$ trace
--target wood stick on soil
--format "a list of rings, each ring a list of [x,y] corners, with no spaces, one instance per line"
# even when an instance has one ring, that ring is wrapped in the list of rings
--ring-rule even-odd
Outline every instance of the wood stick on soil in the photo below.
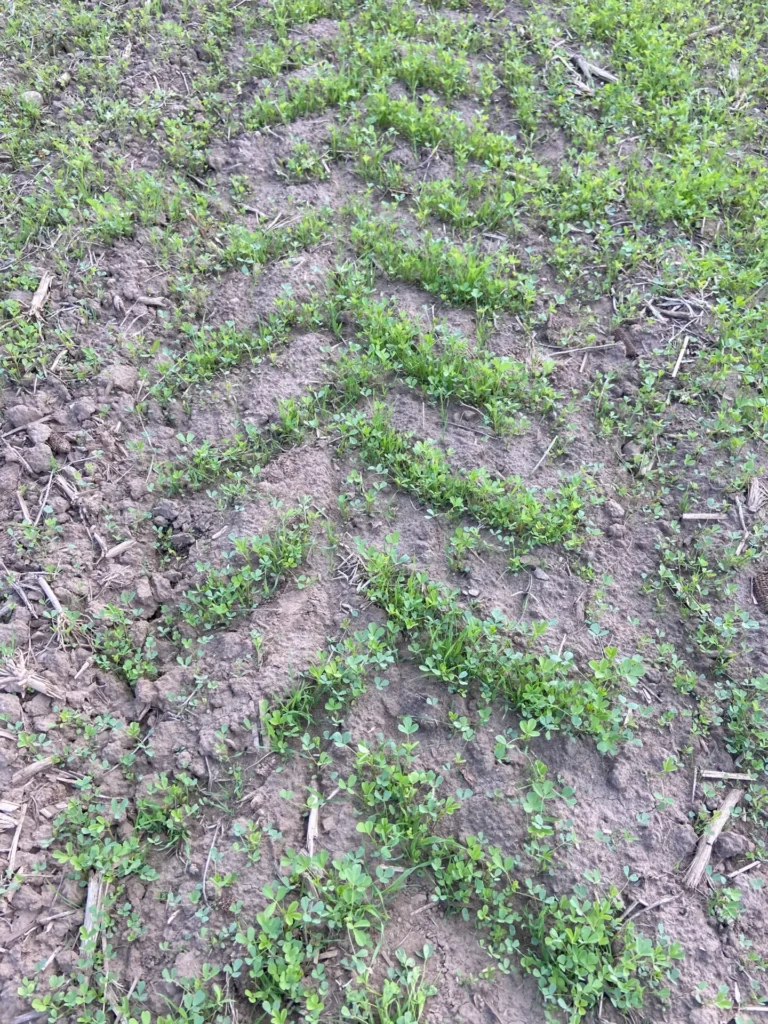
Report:
[[[31,301],[29,309],[29,314],[38,320],[46,301],[49,290],[54,279],[53,275],[49,272],[45,271],[40,280]]]
[[[37,514],[34,521],[34,525],[37,526],[41,518],[47,501],[49,496],[53,477],[53,472],[51,472],[43,495],[40,502]]]
[[[43,576],[38,576],[38,584],[49,602],[57,614],[62,614],[63,608],[59,600]]]
[[[202,893],[205,903],[208,904],[207,887],[207,876],[216,842],[221,826],[220,822],[215,825],[213,838],[211,842],[205,864],[201,886],[202,890]]]
[[[100,873],[96,871],[92,871],[89,876],[87,890],[83,926],[83,935],[81,941],[81,952],[93,952],[96,946],[101,925],[101,913],[103,901],[107,890],[108,884]]]
[[[641,906],[626,917],[634,917],[638,916],[642,913],[645,913],[658,908],[676,900],[682,895],[682,892],[675,893],[665,896],[647,905]]]
[[[605,82],[612,83],[618,83],[619,79],[614,74],[587,60],[580,55],[576,54],[573,58],[579,69],[586,79],[597,78]]]
[[[748,773],[728,772],[713,770],[701,770],[701,777],[705,779],[712,779],[742,781],[753,782],[757,780],[754,775]]]
[[[7,873],[8,877],[12,876],[14,872],[19,842],[27,811],[28,803],[23,803],[20,809],[18,821],[10,849],[9,854]]]
[[[314,849],[319,833],[319,813],[320,805],[318,804],[310,809],[307,825],[307,852],[311,858],[314,853]],[[336,787],[327,797],[323,798],[323,805],[328,804],[340,791],[340,787]]]
[[[38,928],[42,928],[54,921],[69,917],[73,915],[76,911],[70,910],[59,913],[40,917],[27,926],[22,926],[7,937],[4,943],[6,947],[30,934]]]
[[[38,418],[20,426],[14,428],[2,434],[3,439],[27,430],[29,426],[40,423],[44,423],[47,422],[53,418],[53,414],[48,414]]]
[[[677,359],[671,375],[673,380],[676,378],[679,372],[690,341],[690,337],[686,336],[679,351]]]
[[[18,449],[6,444],[5,448],[6,456],[6,461],[14,461],[19,463],[25,471],[27,473],[31,476],[35,475],[31,468]]]
[[[259,731],[261,743],[261,747],[266,751],[271,751],[271,746],[268,729],[266,725],[266,718],[269,708],[269,702],[265,699],[261,699],[258,707],[259,715]]]
[[[743,794],[743,790],[733,789],[728,792],[721,806],[713,815],[705,831],[700,838],[694,858],[684,877],[684,885],[691,889],[697,888],[705,872],[711,856],[714,844],[728,820],[733,810],[738,804]]]
[[[32,1022],[40,1021],[45,1017],[49,1016],[48,1011],[28,1011],[12,1019],[10,1024],[32,1024]]]
[[[646,906],[641,900],[634,900],[624,911],[620,916],[619,921],[622,922],[626,920],[639,908]]]
[[[729,880],[748,872],[761,865],[763,862],[759,860],[755,860],[740,868],[726,875]]]
[[[656,307],[650,300],[646,300],[645,303],[646,308],[650,311],[653,316],[659,323],[665,324],[669,323],[669,319],[659,311]]]
[[[131,548],[136,545],[137,541],[133,539],[128,539],[114,546],[105,553],[104,558],[108,560],[116,558]]]
[[[683,513],[680,518],[684,521],[721,521],[726,518],[727,518],[725,514],[717,513],[691,512],[693,513]]]
[[[531,476],[536,473],[551,451],[558,439],[558,435],[556,435],[552,440],[543,454],[531,471],[529,475]]]
[[[735,498],[737,509],[741,527],[743,532],[748,533],[748,528],[745,519],[744,512],[741,500],[738,495]]]
[[[77,504],[78,500],[78,495],[76,491],[61,475],[57,475],[54,481],[58,487],[71,503]]]
[[[61,360],[65,357],[67,353],[67,349],[62,349],[57,355],[54,359],[49,368],[48,373],[49,375],[54,374]]]
[[[22,513],[23,521],[31,523],[32,520],[29,509],[20,491],[17,489],[16,494],[17,502]]]
[[[699,38],[703,38],[715,36],[723,31],[725,27],[725,23],[720,23],[702,30],[698,30],[691,33],[686,37],[685,42],[690,43]]]
[[[86,660],[74,676],[73,678],[75,681],[79,679],[90,666],[93,662],[93,657],[86,658]]]
[[[572,81],[572,85],[576,88],[582,93],[589,96],[593,96],[595,91],[584,82],[581,79],[575,78]]]
[[[89,532],[99,549],[100,554],[99,556],[99,560],[105,558],[109,549],[106,543],[99,533],[92,528]]]
[[[588,346],[579,346],[568,348],[558,348],[554,346],[544,346],[550,350],[548,354],[553,356],[558,355],[570,355],[610,349],[618,346],[621,342],[612,342],[608,343]]]
[[[0,673],[0,689],[17,688],[22,692],[26,689],[31,689],[46,696],[59,700],[63,699],[63,695],[58,692],[55,687],[34,673],[27,665],[23,652],[19,649],[16,653],[16,661],[8,660],[4,669]]]
[[[768,500],[768,488],[765,487],[759,478],[753,477],[750,481],[747,496],[747,508],[749,512],[753,514],[757,513],[760,509]]]
[[[12,583],[12,588],[30,613],[34,618],[35,613],[26,595],[26,593],[19,582]]]
[[[737,557],[741,555],[749,539],[750,534],[745,519],[743,506],[738,494],[735,499],[742,531],[742,537],[737,547],[736,552]]]
[[[18,771],[11,778],[11,787],[15,788],[26,784],[29,780],[53,765],[54,761],[54,757],[47,757],[31,763]]]
[[[315,804],[310,810],[307,822],[307,835],[306,840],[307,852],[310,857],[313,857],[316,843],[319,833],[319,805]]]

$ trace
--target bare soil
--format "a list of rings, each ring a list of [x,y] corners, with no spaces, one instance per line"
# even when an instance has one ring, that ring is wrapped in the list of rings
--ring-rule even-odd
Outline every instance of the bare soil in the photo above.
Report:
[[[163,372],[164,352],[182,353],[188,343],[180,321],[254,331],[287,287],[299,303],[318,293],[352,251],[337,237],[250,272],[234,269],[193,275],[195,314],[179,294],[179,271],[159,251],[151,229],[139,226],[131,237],[91,247],[82,261],[58,255],[55,243],[32,253],[36,268],[55,275],[43,314],[44,329],[69,331],[79,351],[93,351],[92,372],[78,375],[50,364],[42,374],[3,384],[0,563],[5,579],[0,637],[8,666],[0,686],[0,796],[19,825],[0,832],[0,857],[13,862],[0,909],[0,1019],[31,1022],[22,978],[77,977],[87,877],[57,860],[54,822],[88,781],[101,800],[135,803],[159,775],[190,774],[199,800],[187,846],[147,852],[154,879],[124,878],[108,942],[115,993],[144,982],[153,1021],[182,997],[174,978],[199,978],[204,963],[226,963],[234,955],[233,920],[255,920],[286,851],[307,844],[306,794],[316,785],[323,796],[317,845],[333,855],[359,848],[358,812],[333,779],[353,771],[355,742],[393,736],[406,715],[418,724],[418,764],[446,776],[445,789],[466,794],[448,827],[456,836],[481,835],[508,854],[525,858],[528,820],[519,802],[537,760],[576,800],[554,804],[563,831],[573,834],[540,878],[553,893],[568,893],[589,871],[618,886],[640,929],[650,936],[662,929],[686,950],[667,1002],[650,1001],[626,1018],[605,1002],[599,1019],[714,1024],[734,1014],[696,1000],[697,985],[747,992],[745,949],[768,961],[762,864],[740,879],[743,909],[737,923],[720,924],[707,907],[712,892],[686,890],[681,879],[696,846],[698,814],[718,807],[724,790],[693,783],[703,770],[739,771],[721,724],[693,731],[702,698],[718,684],[710,662],[694,650],[678,606],[648,591],[670,519],[652,508],[621,438],[600,432],[585,397],[601,374],[614,373],[614,390],[639,388],[644,369],[619,346],[557,357],[552,379],[559,394],[573,400],[565,422],[524,411],[517,432],[498,437],[477,411],[451,399],[440,406],[403,380],[388,379],[386,398],[395,428],[437,441],[457,470],[481,467],[540,489],[557,488],[562,476],[589,467],[596,484],[579,548],[538,547],[514,570],[490,533],[463,573],[452,570],[445,551],[457,522],[387,483],[370,511],[339,504],[353,470],[370,486],[381,477],[349,450],[340,452],[333,423],[318,428],[266,465],[231,502],[216,483],[170,495],[157,485],[157,466],[184,455],[192,441],[225,439],[246,425],[263,430],[278,421],[279,401],[299,397],[324,381],[340,355],[340,341],[326,328],[298,329],[264,361],[218,374],[162,405],[146,391]],[[549,621],[546,645],[567,649],[585,667],[609,645],[646,659],[638,688],[623,695],[639,741],[602,756],[589,736],[541,735],[498,760],[494,738],[520,723],[499,705],[483,723],[476,704],[422,673],[404,645],[383,689],[371,685],[344,717],[350,746],[335,746],[321,714],[315,727],[333,765],[318,778],[316,763],[297,749],[284,758],[259,745],[260,704],[285,694],[329,642],[385,618],[338,568],[361,541],[381,548],[392,533],[415,567],[458,591],[458,600],[484,616],[498,610],[514,622]],[[164,607],[177,607],[206,564],[223,565],[234,538],[266,534],[301,501],[319,512],[307,561],[268,599],[221,629],[191,659],[172,639],[159,637],[153,672],[131,683],[102,666],[78,621],[113,605],[129,609],[129,636],[139,649]],[[548,1018],[535,979],[520,970],[495,974],[472,924],[428,901],[432,884],[427,869],[415,872],[388,907],[378,968],[432,945],[425,976],[437,987],[423,1018],[433,1024],[537,1024]],[[298,140],[321,146],[337,116],[332,112],[261,131],[222,132],[210,147],[201,182],[235,220],[255,230],[279,215],[287,223],[307,206],[340,208],[366,187],[344,162],[333,163],[326,181],[286,183],[280,164]],[[571,301],[549,320],[543,268],[536,337],[509,313],[496,315],[489,350],[525,360],[589,329],[603,346],[611,340],[613,311],[609,298]],[[135,103],[158,85],[180,96],[206,62],[190,50],[182,70],[142,47],[122,94]],[[410,315],[474,335],[477,315],[380,275],[376,287]],[[725,876],[748,864],[762,833],[739,817],[715,844],[711,866]],[[656,659],[647,637],[664,637],[702,679],[696,695],[676,691],[673,666]],[[768,669],[764,613],[752,606],[749,569],[734,579],[738,600],[761,624],[746,664],[756,671]],[[343,946],[325,965],[332,984],[323,1020],[336,1020],[348,974]],[[455,162],[443,152],[430,164],[403,144],[392,156],[433,179],[449,175]],[[155,144],[136,136],[122,150],[136,168],[168,170]],[[264,834],[258,863],[235,851],[236,826],[250,820]],[[261,1020],[238,980],[226,984],[234,1021]],[[336,20],[320,18],[290,36],[333,46]],[[537,159],[556,167],[566,154],[565,140],[554,134],[532,147]],[[229,192],[232,174],[244,176],[256,214],[236,212]],[[669,334],[650,324],[635,334],[650,356]],[[539,463],[547,445],[567,428],[566,450]],[[47,525],[36,545],[18,540],[29,521]],[[233,874],[231,884],[213,894],[211,847],[218,875]],[[464,715],[473,725],[472,739],[462,738],[450,720]],[[120,841],[133,834],[130,809],[115,828]],[[741,530],[735,504],[721,528]],[[54,117],[66,118],[70,98],[64,89]],[[134,543],[112,558],[103,551],[129,539]],[[52,759],[34,775],[23,772],[42,758]],[[233,78],[240,59],[240,39],[231,54]],[[26,176],[19,170],[12,184],[23,195]],[[671,755],[680,758],[678,771],[662,770]],[[513,23],[527,15],[508,6]]]

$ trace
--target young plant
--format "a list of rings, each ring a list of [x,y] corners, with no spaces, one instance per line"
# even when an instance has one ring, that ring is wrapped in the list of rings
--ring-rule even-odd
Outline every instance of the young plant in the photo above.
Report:
[[[555,1005],[567,1013],[569,1024],[577,1024],[605,998],[621,1012],[643,1007],[645,992],[649,989],[662,996],[668,992],[668,982],[676,980],[680,972],[674,964],[683,957],[682,948],[660,931],[656,943],[637,931],[632,921],[624,922],[624,904],[617,890],[611,886],[605,894],[589,894],[585,886],[579,885],[573,895],[560,897],[546,896],[541,888],[529,885],[530,901],[523,911],[531,949],[521,959],[522,966],[538,980],[540,990],[546,1001]]]

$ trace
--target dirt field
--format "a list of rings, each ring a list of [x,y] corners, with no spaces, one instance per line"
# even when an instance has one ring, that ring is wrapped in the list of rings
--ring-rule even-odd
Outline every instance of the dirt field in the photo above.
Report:
[[[761,1024],[768,1013],[766,906],[768,619],[768,383],[768,18],[759,0],[547,0],[540,4],[500,0],[270,0],[8,0],[0,14],[0,384],[2,388],[0,685],[0,1024],[418,1024],[538,1024],[582,1021]]]

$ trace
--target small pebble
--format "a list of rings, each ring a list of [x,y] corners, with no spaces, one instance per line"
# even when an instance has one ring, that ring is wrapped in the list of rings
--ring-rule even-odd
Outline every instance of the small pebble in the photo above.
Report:
[[[225,168],[228,162],[227,154],[220,150],[212,150],[207,155],[207,162],[209,167],[213,170],[219,172]]]
[[[24,452],[24,458],[34,474],[42,474],[48,472],[52,469],[53,455],[52,450],[46,443],[39,443]]]
[[[30,424],[27,428],[26,432],[29,439],[33,444],[39,444],[48,442],[52,432],[50,427],[45,423],[38,422]]]
[[[97,407],[95,402],[89,398],[85,397],[76,400],[68,407],[73,417],[79,422],[86,420],[95,412]]]
[[[28,424],[35,420],[40,418],[40,414],[39,410],[32,406],[24,405],[19,405],[10,407],[6,413],[8,420],[13,428],[17,428]]]
[[[173,522],[179,517],[180,509],[178,503],[171,500],[163,498],[153,507],[152,511],[155,517],[158,517],[168,522]]]
[[[132,392],[135,388],[138,381],[138,373],[136,369],[129,365],[116,364],[102,371],[100,378],[111,385],[117,390],[127,392]]]
[[[625,516],[625,510],[621,504],[614,499],[609,499],[606,503],[606,509],[611,519],[615,521],[623,520]]]
[[[134,501],[138,500],[147,493],[147,488],[146,479],[143,477],[132,477],[127,481],[128,491],[131,497]]]

